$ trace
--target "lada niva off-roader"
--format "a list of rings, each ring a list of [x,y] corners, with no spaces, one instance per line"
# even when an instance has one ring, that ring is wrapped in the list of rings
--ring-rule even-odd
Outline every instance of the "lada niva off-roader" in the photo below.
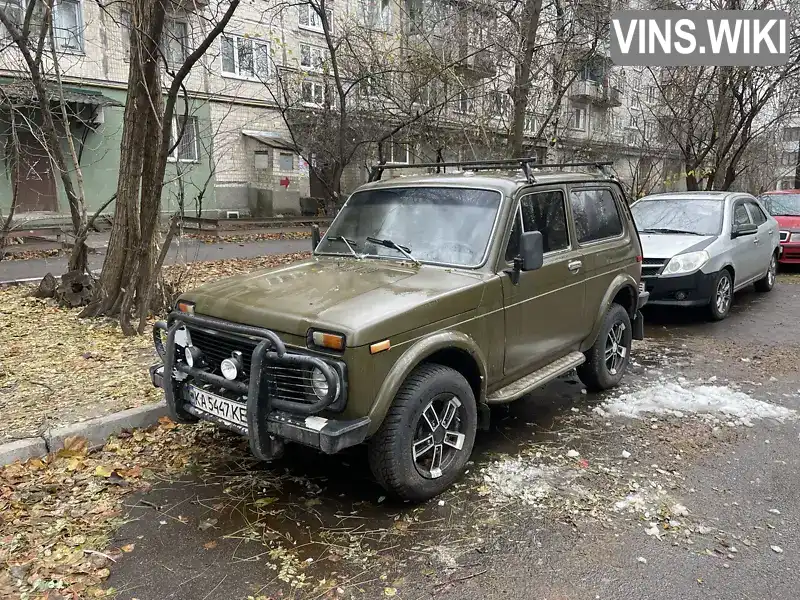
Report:
[[[254,456],[269,461],[281,452],[286,441],[309,445],[329,454],[367,441],[373,474],[386,489],[407,500],[423,500],[441,493],[461,475],[470,456],[478,428],[488,425],[489,405],[509,402],[573,369],[592,391],[615,387],[628,367],[632,338],[642,339],[641,308],[648,295],[640,289],[641,245],[620,184],[601,170],[594,174],[550,170],[596,164],[538,165],[526,160],[413,166],[417,168],[459,167],[463,172],[379,180],[385,165],[374,168],[368,182],[351,195],[308,260],[280,268],[222,279],[181,295],[167,322],[157,322],[154,333],[163,363],[150,368],[154,384],[164,388],[169,413],[176,422],[210,420],[247,436]]]

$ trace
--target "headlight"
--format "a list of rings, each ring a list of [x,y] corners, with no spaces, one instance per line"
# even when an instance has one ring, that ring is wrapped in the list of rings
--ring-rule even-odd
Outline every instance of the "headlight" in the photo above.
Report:
[[[224,377],[229,380],[235,380],[243,370],[241,359],[241,352],[235,351],[231,358],[227,358],[222,361],[220,365],[220,369],[223,376]]]
[[[800,232],[792,232],[791,234],[790,241],[795,242],[800,242]]]
[[[698,270],[702,267],[709,261],[710,257],[706,251],[701,251],[691,252],[674,256],[667,264],[663,272],[666,276],[692,273]]]
[[[186,363],[190,367],[200,367],[203,365],[204,361],[202,353],[197,347],[191,346],[187,346],[184,350],[184,355]]]
[[[315,367],[311,372],[310,378],[311,386],[316,396],[321,399],[327,395],[329,387],[325,376],[321,370]],[[335,396],[338,396],[338,390]]]

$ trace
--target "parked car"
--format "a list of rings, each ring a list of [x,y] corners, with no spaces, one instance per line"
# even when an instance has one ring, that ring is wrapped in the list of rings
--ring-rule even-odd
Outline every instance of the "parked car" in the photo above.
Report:
[[[632,338],[642,339],[641,307],[648,295],[640,292],[641,246],[622,188],[616,180],[601,173],[547,172],[524,161],[422,165],[413,168],[461,166],[466,172],[379,180],[385,166],[374,169],[370,182],[352,194],[308,260],[289,266],[224,279],[182,294],[168,321],[155,324],[155,345],[164,362],[151,368],[152,383],[164,388],[170,417],[183,423],[205,418],[247,436],[254,456],[268,461],[280,454],[286,441],[302,443],[329,454],[368,441],[371,470],[385,489],[407,500],[423,500],[441,493],[461,475],[470,456],[478,427],[488,426],[489,405],[507,403],[575,368],[589,389],[600,390],[617,386],[629,364]],[[478,173],[488,168],[523,171]]]
[[[634,203],[631,208],[642,241],[644,256],[642,277],[650,297],[649,304],[676,306],[707,306],[712,320],[722,320],[728,315],[733,299],[733,293],[753,283],[759,292],[768,292],[774,287],[779,249],[778,224],[751,194],[720,192],[685,192],[657,194],[645,197]]]
[[[761,204],[778,223],[779,231],[781,252],[779,258],[779,264],[800,264],[800,190],[784,190],[767,192],[759,197]]]

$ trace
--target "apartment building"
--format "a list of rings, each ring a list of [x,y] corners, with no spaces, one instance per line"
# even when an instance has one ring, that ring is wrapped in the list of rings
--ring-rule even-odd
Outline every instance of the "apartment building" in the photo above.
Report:
[[[324,151],[313,151],[329,132],[315,120],[322,111],[335,115],[340,103],[321,17],[310,5],[260,1],[241,4],[225,31],[191,72],[173,127],[177,132],[185,122],[184,135],[170,157],[163,199],[163,211],[217,216],[272,215],[316,210],[315,199],[328,191],[305,160],[323,160]],[[342,196],[366,179],[366,166],[382,157],[388,162],[427,162],[504,156],[511,113],[509,90],[514,80],[514,41],[498,20],[497,3],[432,0],[330,0],[328,18],[333,36],[351,48],[336,55],[340,80],[344,82],[355,148],[340,181]],[[584,9],[576,2],[568,19],[582,27],[562,45],[580,56],[581,65],[563,94],[552,83],[555,66],[537,61],[529,112],[525,117],[526,153],[536,153],[542,160],[613,160],[622,179],[635,183],[649,177],[656,188],[668,186],[670,170],[680,170],[642,105],[655,99],[645,72],[613,66],[606,45],[583,24],[602,25],[609,6]],[[55,5],[54,32],[72,136],[76,144],[90,212],[103,205],[115,192],[128,66],[128,32],[130,17],[124,2],[104,6],[82,0],[61,0]],[[67,213],[67,208],[55,170],[36,132],[36,113],[24,68],[4,29],[0,31],[0,133],[8,166],[13,129],[21,152],[17,170],[0,179],[0,211],[6,212],[14,201],[19,213]],[[205,37],[218,5],[198,4],[201,15],[176,8],[168,21],[164,43],[165,79]],[[24,0],[0,0],[7,9],[21,15]],[[52,59],[48,59],[48,73],[53,76]],[[315,121],[317,130],[302,126]]]

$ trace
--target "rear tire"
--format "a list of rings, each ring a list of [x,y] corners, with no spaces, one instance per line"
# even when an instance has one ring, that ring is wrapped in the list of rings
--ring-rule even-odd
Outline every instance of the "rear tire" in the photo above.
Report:
[[[733,279],[730,273],[727,269],[723,269],[717,274],[712,287],[713,291],[713,295],[709,304],[709,312],[710,318],[714,321],[720,321],[724,319],[728,316],[733,300]]]
[[[417,502],[429,499],[441,493],[462,475],[473,448],[477,427],[477,409],[473,391],[466,379],[454,369],[436,364],[421,364],[410,374],[399,390],[379,430],[369,443],[369,460],[371,469],[377,481],[389,492],[400,499]]]
[[[595,342],[586,354],[586,361],[576,369],[580,378],[589,390],[594,392],[606,390],[614,387],[619,384],[629,364],[632,341],[632,328],[629,315],[626,309],[618,304],[612,304],[606,313],[601,329]]]
[[[777,256],[774,252],[771,257],[767,273],[763,278],[755,282],[755,288],[757,292],[764,293],[770,292],[773,288],[776,282],[777,266]]]

